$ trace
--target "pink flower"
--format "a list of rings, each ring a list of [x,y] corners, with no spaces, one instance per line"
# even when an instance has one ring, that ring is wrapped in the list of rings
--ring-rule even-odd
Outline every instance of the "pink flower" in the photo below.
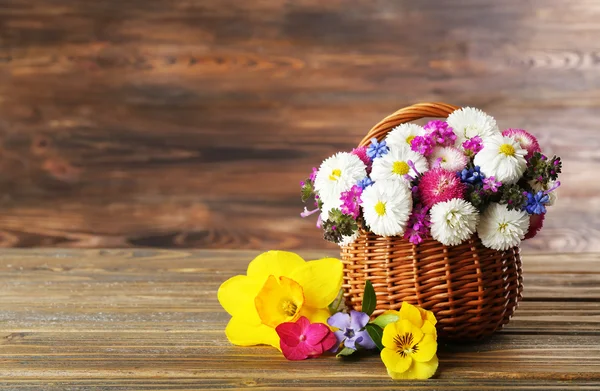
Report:
[[[318,170],[316,167],[313,167],[312,169],[312,173],[310,175],[310,180],[314,183]]]
[[[501,182],[497,181],[496,180],[494,176],[482,179],[484,184],[483,187],[484,190],[488,190],[494,193],[496,193],[502,184]]]
[[[360,211],[359,206],[362,201],[360,197],[361,197],[363,189],[355,184],[350,190],[346,192],[342,192],[341,197],[342,204],[341,209],[342,213],[350,215],[355,219],[357,219]]]
[[[282,323],[275,329],[280,338],[280,347],[285,357],[289,360],[303,360],[309,358],[314,358],[320,356],[323,352],[328,351],[334,347],[337,343],[337,339],[328,326],[322,323],[311,323],[306,317],[302,316],[295,322],[288,322]]]
[[[455,198],[463,199],[466,189],[466,185],[462,183],[459,177],[454,173],[438,167],[430,170],[424,173],[418,186],[422,202],[427,208],[431,208],[435,204],[441,202],[448,201]]]
[[[423,128],[428,132],[427,136],[430,137],[433,142],[433,144],[437,144],[441,146],[452,146],[455,144],[457,137],[452,128],[448,126],[447,122],[439,120],[434,120],[428,122]]]
[[[475,136],[463,142],[462,147],[468,152],[472,152],[468,155],[474,155],[481,151],[483,148],[483,141],[480,136]]]
[[[502,136],[507,136],[512,138],[520,144],[522,148],[527,149],[527,155],[524,157],[527,159],[531,158],[535,152],[541,152],[541,149],[537,139],[532,135],[528,132],[522,129],[507,129],[502,132]]]
[[[433,139],[428,135],[423,136],[416,136],[411,142],[411,148],[412,150],[421,154],[427,156],[432,153],[434,146],[435,148],[435,143]]]
[[[354,148],[350,153],[358,157],[367,167],[368,168],[370,168],[372,163],[371,159],[368,157],[367,152],[367,146],[362,146],[364,147]]]
[[[429,228],[431,224],[427,208],[420,204],[416,204],[414,208],[408,222],[406,230],[404,235],[404,239],[408,240],[412,243],[416,245],[420,244],[423,240],[425,238],[429,237]]]

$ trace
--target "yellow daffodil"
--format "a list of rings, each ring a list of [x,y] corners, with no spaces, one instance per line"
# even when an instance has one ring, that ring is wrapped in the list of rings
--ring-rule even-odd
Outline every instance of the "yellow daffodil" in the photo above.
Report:
[[[281,251],[270,251],[260,255],[249,263],[246,275],[235,276],[224,282],[220,287],[218,293],[219,302],[232,317],[226,328],[226,335],[232,344],[245,346],[267,344],[280,349],[280,341],[275,328],[283,322],[294,322],[302,316],[306,317],[313,323],[317,322],[326,324],[330,313],[327,307],[336,297],[341,287],[343,265],[338,259],[328,258],[307,262],[295,253]]]
[[[388,311],[387,315],[395,313],[399,316],[398,320],[387,325],[384,329],[382,340],[384,348],[381,352],[381,357],[392,379],[429,379],[436,371],[438,366],[437,351],[437,335],[435,327],[436,319],[432,313],[404,302],[400,311]]]

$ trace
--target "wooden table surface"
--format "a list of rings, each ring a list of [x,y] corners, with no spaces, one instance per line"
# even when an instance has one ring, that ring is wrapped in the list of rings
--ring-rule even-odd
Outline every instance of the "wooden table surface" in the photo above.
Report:
[[[230,346],[223,332],[229,317],[217,303],[216,291],[221,282],[233,275],[243,273],[247,264],[258,251],[162,251],[141,249],[136,250],[4,250],[0,256],[0,390],[187,390],[223,388],[339,388],[389,389],[500,390],[525,389],[531,390],[600,389],[600,254],[524,255],[525,298],[510,324],[490,340],[473,345],[439,344],[440,367],[434,379],[418,382],[392,382],[378,356],[370,356],[357,361],[342,361],[329,357],[299,362],[288,362],[274,348]],[[332,255],[322,251],[301,251],[306,258]]]

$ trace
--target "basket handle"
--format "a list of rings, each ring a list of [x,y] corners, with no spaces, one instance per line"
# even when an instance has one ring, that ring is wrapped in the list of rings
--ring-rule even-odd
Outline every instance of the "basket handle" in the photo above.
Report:
[[[377,138],[380,142],[388,132],[395,127],[401,124],[426,117],[446,117],[454,111],[461,107],[451,105],[444,103],[419,103],[403,108],[391,114],[386,117],[373,127],[361,141],[359,147],[370,145],[372,138]]]

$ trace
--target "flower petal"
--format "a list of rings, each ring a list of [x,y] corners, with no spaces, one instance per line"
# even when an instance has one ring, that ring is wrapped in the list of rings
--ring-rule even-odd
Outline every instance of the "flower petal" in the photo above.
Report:
[[[222,307],[232,316],[239,316],[246,319],[250,323],[259,323],[260,321],[254,303],[254,299],[260,290],[262,286],[261,282],[257,279],[253,279],[243,275],[239,275],[231,278],[226,281],[219,287],[218,294],[218,299]]]
[[[363,329],[369,321],[370,319],[369,315],[365,313],[352,310],[350,313],[351,321],[351,328],[355,330],[356,331]]]
[[[418,344],[418,348],[416,352],[411,353],[411,355],[415,361],[422,362],[427,362],[431,360],[436,353],[437,349],[437,343],[433,335],[429,334],[425,334],[422,340]]]
[[[315,345],[321,343],[327,336],[331,331],[327,325],[320,323],[314,323],[309,325],[304,334],[306,337],[306,342],[310,345]]]
[[[426,310],[420,307],[418,307],[418,308],[421,313],[422,319],[429,321],[434,325],[436,325],[437,321],[433,312],[432,311]]]
[[[287,345],[281,340],[281,350],[285,358],[289,360],[296,361],[307,359],[308,355],[305,350],[303,345],[299,345],[292,347]]]
[[[397,335],[402,336],[406,334],[412,334],[412,341],[411,348],[418,343],[423,339],[424,334],[419,327],[415,326],[412,322],[403,319],[395,323]]]
[[[255,324],[249,323],[243,318],[239,317],[233,317],[228,324],[225,331],[227,337],[232,344],[243,346],[261,345],[260,344],[270,345],[280,350],[280,341],[279,337],[274,329],[259,323]]]
[[[381,352],[381,358],[385,365],[388,371],[399,372],[403,372],[409,369],[413,361],[409,355],[401,355],[395,351],[388,348],[384,348]]]
[[[432,335],[437,341],[437,332],[436,328],[433,323],[427,320],[426,321],[425,320],[421,329],[424,334],[428,334]]]
[[[299,325],[295,323],[291,322],[282,323],[275,328],[275,330],[279,337],[282,343],[289,347],[295,347],[299,344],[302,331]]]
[[[331,314],[328,309],[322,308],[312,308],[305,305],[300,309],[300,315],[306,317],[313,323],[320,323],[327,324],[327,321]]]
[[[420,328],[423,324],[423,319],[419,310],[416,306],[414,306],[407,302],[403,302],[400,311],[400,319],[408,320],[416,326]]]
[[[331,332],[330,331],[322,341],[321,344],[323,348],[323,351],[330,351],[335,348],[337,349],[338,344],[335,335]]]
[[[347,328],[350,328],[351,318],[350,320],[350,315],[342,312],[338,312],[328,318],[327,323],[328,324],[333,327],[343,330]]]
[[[413,365],[407,370],[403,372],[395,372],[388,369],[388,373],[392,378],[396,380],[417,379],[423,380],[428,379],[434,375],[437,369],[439,363],[436,355],[429,361],[424,363],[413,361]]]
[[[396,328],[396,324],[394,323],[390,323],[383,329],[382,343],[384,347],[392,349],[396,349],[396,346],[395,339],[398,334]]]
[[[293,271],[289,276],[292,279],[302,286],[307,306],[315,308],[326,308],[337,296],[341,288],[343,272],[343,265],[340,260],[332,258],[326,258],[318,260],[307,262]]]
[[[360,346],[366,349],[373,349],[377,346],[375,344],[366,330],[362,330],[364,331],[358,331],[356,334],[356,341],[359,345]],[[359,342],[359,338],[361,339]]]
[[[277,277],[270,275],[263,286],[254,299],[255,308],[262,322],[263,323],[273,328],[284,322],[292,322],[298,319],[299,313],[304,303],[304,298],[302,289],[300,285],[294,281],[284,276]]]
[[[302,266],[306,263],[303,258],[296,254],[291,252],[279,251],[268,251],[258,256],[248,264],[247,274],[249,277],[253,277],[264,280],[270,275],[281,276],[289,276],[296,269]]]

